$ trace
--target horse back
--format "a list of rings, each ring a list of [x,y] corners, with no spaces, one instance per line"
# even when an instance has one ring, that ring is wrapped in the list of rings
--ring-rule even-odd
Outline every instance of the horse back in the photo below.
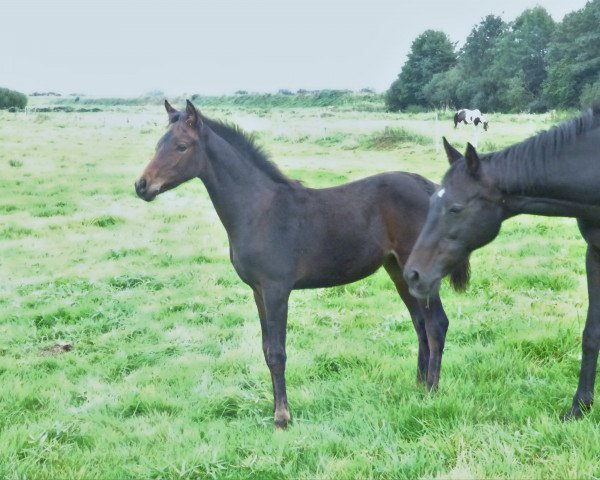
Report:
[[[436,186],[421,176],[400,172],[391,172],[373,176],[333,188],[313,190],[307,189],[296,219],[303,226],[297,230],[295,242],[302,255],[297,258],[299,288],[344,284],[370,275],[381,266],[385,258],[393,253],[397,256],[407,257],[418,235],[427,215],[429,199]]]

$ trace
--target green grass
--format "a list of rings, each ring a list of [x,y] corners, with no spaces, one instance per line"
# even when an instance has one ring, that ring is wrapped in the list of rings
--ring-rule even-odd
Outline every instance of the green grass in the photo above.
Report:
[[[427,145],[433,143],[431,138],[410,131],[405,128],[390,128],[386,127],[383,132],[377,132],[368,136],[361,141],[360,144],[362,148],[376,150],[391,150],[399,147],[405,144]]]
[[[134,197],[133,182],[147,162],[166,123],[162,107],[133,104],[98,112],[0,113],[0,478],[196,479],[517,478],[599,478],[600,415],[597,408],[583,421],[564,424],[558,418],[568,407],[577,382],[582,329],[587,305],[584,263],[585,247],[573,220],[524,216],[508,220],[496,242],[472,255],[472,286],[460,296],[443,287],[443,298],[450,324],[439,392],[431,395],[415,384],[417,343],[409,316],[383,271],[347,287],[293,292],[289,309],[287,382],[293,422],[285,433],[273,430],[271,381],[262,355],[259,324],[251,292],[237,277],[230,263],[226,235],[200,181],[190,182],[148,204]],[[387,170],[409,170],[439,181],[447,165],[438,137],[445,135],[459,148],[476,139],[482,148],[501,148],[551,125],[552,116],[492,116],[489,131],[477,137],[469,127],[453,130],[451,121],[428,114],[393,115],[382,112],[352,112],[328,108],[270,109],[216,103],[203,109],[204,114],[233,121],[254,132],[283,171],[313,187],[329,186]]]

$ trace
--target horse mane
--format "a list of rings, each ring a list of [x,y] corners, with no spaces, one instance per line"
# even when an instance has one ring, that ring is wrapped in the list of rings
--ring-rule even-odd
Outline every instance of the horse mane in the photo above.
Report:
[[[277,183],[286,184],[296,184],[297,182],[285,176],[273,162],[268,159],[268,156],[260,146],[256,144],[255,136],[244,131],[238,126],[232,123],[214,120],[202,116],[201,119],[211,130],[226,141],[247,158],[251,160],[255,166],[268,175],[271,179]]]
[[[561,123],[545,131],[539,133],[521,142],[499,151],[482,155],[482,160],[486,160],[491,167],[498,172],[500,178],[515,178],[515,176],[520,179],[520,188],[524,189],[525,185],[535,184],[537,180],[542,180],[548,164],[558,158],[562,149],[571,144],[580,136],[600,126],[600,102],[597,102],[579,116]]]

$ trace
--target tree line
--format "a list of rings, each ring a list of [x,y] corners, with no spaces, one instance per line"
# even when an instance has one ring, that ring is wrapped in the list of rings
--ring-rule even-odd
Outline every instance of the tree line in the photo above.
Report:
[[[391,85],[385,96],[386,108],[391,111],[430,108],[477,108],[484,111],[517,112],[541,112],[557,108],[580,108],[600,99],[600,0],[591,0],[581,9],[567,14],[560,23],[555,22],[546,10],[540,6],[526,10],[512,22],[506,22],[499,16],[489,15],[473,28],[459,50],[443,31],[427,30],[413,41],[408,57],[397,78]]]
[[[23,109],[27,105],[28,97],[22,93],[12,90],[5,88],[0,88],[0,110],[5,109]]]

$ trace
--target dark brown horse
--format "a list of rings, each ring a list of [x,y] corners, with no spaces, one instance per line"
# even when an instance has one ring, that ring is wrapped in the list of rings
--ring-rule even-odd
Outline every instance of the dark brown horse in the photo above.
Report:
[[[159,194],[195,177],[202,180],[228,235],[231,261],[240,278],[252,288],[261,324],[263,353],[271,373],[274,393],[274,416],[277,427],[286,427],[290,419],[286,394],[285,377],[286,352],[285,347],[288,299],[292,289],[327,287],[349,283],[370,275],[383,265],[392,279],[401,298],[409,310],[419,341],[417,377],[431,388],[437,386],[448,321],[438,295],[434,294],[428,302],[411,297],[402,275],[402,267],[426,217],[430,196],[435,189],[435,185],[420,176],[406,173],[384,173],[334,188],[318,189],[307,188],[283,175],[248,137],[235,127],[211,120],[199,114],[189,100],[185,111],[176,111],[165,101],[170,127],[158,143],[155,155],[135,185],[137,195],[149,202]],[[462,288],[468,280],[468,262],[461,262],[451,276],[455,288]]]
[[[589,298],[589,306],[582,341],[582,360],[578,387],[573,399],[572,406],[563,418],[579,417],[592,406],[600,337],[600,103],[578,117],[504,150],[479,157],[474,148],[469,144],[464,157],[444,139],[444,144],[451,166],[443,179],[441,187],[432,199],[427,220],[405,267],[404,274],[412,293],[421,299],[437,292],[440,278],[449,273],[473,251],[492,241],[497,235],[504,220],[522,213],[537,215],[575,217],[587,245],[586,263]]]

